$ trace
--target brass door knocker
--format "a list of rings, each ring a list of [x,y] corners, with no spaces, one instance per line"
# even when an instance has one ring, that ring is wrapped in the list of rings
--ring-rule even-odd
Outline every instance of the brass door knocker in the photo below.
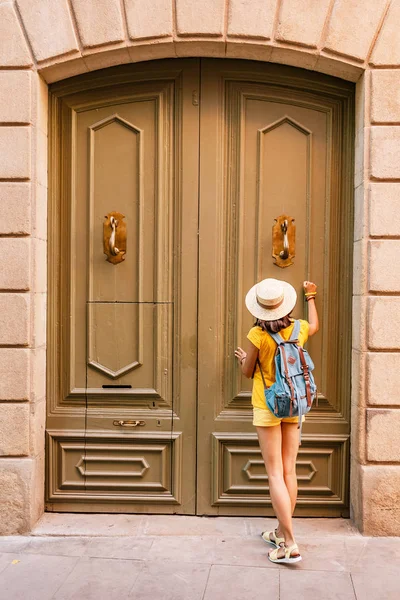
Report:
[[[295,219],[287,215],[280,215],[275,221],[272,231],[272,241],[273,245],[272,254],[276,265],[281,268],[287,267],[293,264],[293,259],[295,256],[295,234],[296,228],[294,224],[295,223]]]
[[[125,260],[126,248],[126,223],[122,220],[126,217],[118,212],[112,212],[105,216],[105,220],[103,226],[103,243],[104,253],[107,257],[107,261],[115,265]]]

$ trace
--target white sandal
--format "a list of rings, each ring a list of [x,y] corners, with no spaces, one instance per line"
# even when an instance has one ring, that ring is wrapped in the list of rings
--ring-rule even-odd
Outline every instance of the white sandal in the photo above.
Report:
[[[283,563],[290,564],[300,562],[302,559],[297,544],[293,544],[293,545],[289,547],[283,546],[277,548],[269,553],[268,557],[271,562],[276,563]],[[278,555],[279,551],[283,549],[284,551],[284,555],[280,557]],[[296,556],[291,556],[294,551],[298,552]]]
[[[285,541],[284,537],[278,537],[277,534],[277,529],[276,529],[272,531],[265,531],[261,533],[261,538],[262,538],[264,542],[274,545],[278,548],[279,548],[281,544]]]

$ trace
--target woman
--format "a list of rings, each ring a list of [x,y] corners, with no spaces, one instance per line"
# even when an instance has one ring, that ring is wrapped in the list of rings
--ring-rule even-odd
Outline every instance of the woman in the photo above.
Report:
[[[274,359],[277,346],[268,332],[279,333],[286,341],[290,338],[294,325],[290,315],[296,304],[297,296],[295,289],[288,283],[274,279],[265,279],[251,288],[246,297],[246,305],[249,311],[256,319],[255,326],[249,331],[247,352],[238,346],[235,352],[244,375],[249,378],[254,376],[252,396],[253,414],[253,424],[256,428],[262,454],[268,476],[271,500],[279,524],[274,531],[261,533],[263,540],[276,546],[269,554],[269,559],[273,562],[295,563],[302,559],[293,535],[292,515],[296,505],[297,493],[296,461],[299,444],[298,417],[278,418],[267,407],[264,394],[264,387],[260,370],[256,365],[257,358],[259,359],[267,388],[275,382],[275,368]],[[303,285],[308,306],[309,321],[300,320],[299,344],[303,347],[309,336],[318,332],[319,324],[315,301],[317,285],[306,280]]]

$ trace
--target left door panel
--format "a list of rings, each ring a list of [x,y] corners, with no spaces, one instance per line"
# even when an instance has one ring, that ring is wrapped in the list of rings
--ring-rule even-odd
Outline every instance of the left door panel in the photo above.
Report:
[[[196,331],[197,259],[197,198],[193,195],[197,190],[198,108],[189,101],[198,80],[198,61],[183,61],[162,69],[155,63],[149,68],[126,68],[92,76],[92,80],[77,79],[74,91],[64,83],[52,92],[52,182],[49,236],[51,241],[50,264],[49,357],[47,447],[47,510],[126,512],[194,512],[195,458],[196,344],[182,354],[182,343]],[[115,258],[127,247],[122,261],[108,260],[105,250]]]

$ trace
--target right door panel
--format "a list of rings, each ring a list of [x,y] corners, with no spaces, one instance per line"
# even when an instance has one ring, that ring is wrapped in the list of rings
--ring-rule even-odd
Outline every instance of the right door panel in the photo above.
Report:
[[[241,376],[233,355],[235,345],[243,345],[253,321],[244,304],[244,295],[255,282],[267,277],[285,279],[298,290],[298,302],[293,317],[307,318],[306,304],[303,299],[302,283],[306,278],[317,282],[319,291],[317,304],[321,320],[320,333],[309,341],[308,347],[316,366],[315,372],[319,391],[319,407],[314,407],[305,424],[297,468],[299,483],[298,515],[346,515],[348,491],[351,323],[351,240],[352,208],[348,174],[352,159],[351,145],[352,90],[350,84],[325,79],[274,66],[262,67],[249,62],[247,70],[232,62],[203,61],[202,66],[199,286],[199,444],[208,448],[208,458],[198,462],[198,513],[203,514],[262,514],[271,509],[267,479],[251,421],[250,382]],[[280,215],[290,215],[296,226],[295,255],[292,266],[279,268],[272,257],[272,226]]]

